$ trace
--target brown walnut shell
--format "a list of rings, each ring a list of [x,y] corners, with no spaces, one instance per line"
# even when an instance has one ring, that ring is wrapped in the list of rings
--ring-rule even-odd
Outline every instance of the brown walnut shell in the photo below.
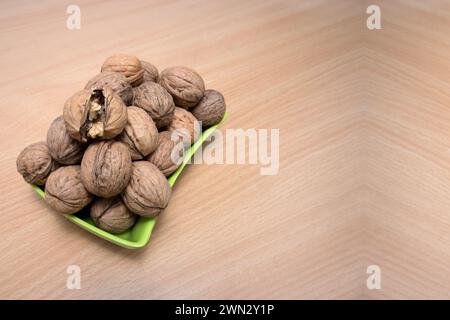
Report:
[[[158,145],[157,149],[147,157],[147,160],[153,164],[166,176],[168,176],[174,172],[180,165],[184,154],[183,151],[183,144],[172,140],[171,137],[172,132],[164,131],[159,133]]]
[[[163,87],[156,83],[152,82],[144,82],[141,86],[133,88],[134,96],[134,105],[143,109],[149,114],[155,123],[158,129],[165,127],[171,122],[173,116],[175,105],[172,97]]]
[[[148,161],[137,161],[133,163],[133,172],[129,183],[121,195],[126,206],[133,212],[142,216],[150,217],[154,217],[161,213],[165,209],[168,204],[171,193],[170,185],[164,175],[160,172],[158,168]]]
[[[25,181],[31,184],[44,185],[50,173],[56,169],[58,165],[52,158],[49,151],[47,144],[44,142],[38,142],[30,145],[21,151],[17,158],[16,162],[17,170],[23,177]]]
[[[121,133],[127,123],[127,109],[121,98],[108,86],[100,88],[95,88],[91,90],[82,90],[76,93],[65,102],[63,115],[67,130],[71,137],[79,141],[84,142],[97,139],[111,139]]]
[[[123,74],[116,72],[106,72],[106,71],[98,74],[88,81],[85,87],[86,90],[91,90],[97,88],[101,88],[105,86],[109,86],[123,101],[127,106],[132,104],[133,97],[133,93],[132,88],[127,79]]]
[[[133,87],[137,86],[143,82],[143,78],[144,70],[139,59],[133,55],[123,54],[117,54],[107,58],[104,63],[101,69],[101,72],[105,72],[109,71],[122,73],[126,77],[128,81]]]
[[[130,179],[132,167],[131,157],[128,146],[120,142],[112,140],[106,141],[99,141],[92,144],[88,147],[83,157],[81,164],[81,179],[84,185],[89,192],[100,197],[111,197],[117,195],[124,190]]]
[[[96,226],[105,231],[115,234],[121,233],[132,227],[137,218],[137,215],[129,211],[119,196],[116,197],[96,199],[93,203],[90,210],[90,215]]]
[[[215,90],[206,90],[203,97],[199,103],[199,104],[189,110],[193,114],[196,119],[202,123],[202,126],[210,126],[216,124],[220,122],[224,115],[226,110],[226,106],[225,101],[223,95],[219,92]]]
[[[187,109],[196,105],[197,105],[203,96],[205,89],[204,81],[198,73],[191,69],[186,67],[171,67],[162,71],[160,75],[160,84],[171,94],[176,105]]]
[[[157,82],[159,81],[159,72],[157,68],[152,64],[148,62],[141,60],[141,64],[144,71],[143,77],[144,81]]]
[[[83,144],[78,141],[74,139],[68,134],[64,120],[62,116],[60,116],[53,121],[47,133],[47,143],[50,154],[54,160],[61,164],[68,165],[76,164],[80,164],[85,149]]]
[[[182,108],[176,107],[175,108],[174,116],[171,122],[167,128],[168,131],[173,132],[179,135],[181,140],[182,138],[185,144],[192,144],[197,141],[200,135],[200,127],[198,122],[196,118],[188,111]]]
[[[132,160],[138,160],[143,158],[155,150],[158,142],[158,131],[153,121],[146,111],[137,107],[132,106],[128,108],[128,122],[123,132],[119,135],[118,140],[128,145],[129,146]]]
[[[79,165],[63,166],[51,173],[47,180],[45,187],[45,201],[55,210],[63,214],[72,214],[78,212],[92,201],[93,197],[86,189],[81,182],[80,171],[81,170]]]

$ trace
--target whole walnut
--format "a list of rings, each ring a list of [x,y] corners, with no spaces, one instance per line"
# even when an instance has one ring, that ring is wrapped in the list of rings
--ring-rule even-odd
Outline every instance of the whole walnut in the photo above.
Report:
[[[158,143],[158,131],[153,121],[146,111],[137,107],[132,106],[128,108],[128,122],[123,132],[119,135],[118,140],[128,145],[129,146],[132,160],[138,160],[143,158],[155,150]]]
[[[81,180],[88,191],[97,196],[106,198],[114,196],[122,192],[128,183],[130,179],[132,168],[132,161],[128,146],[120,142],[112,140],[95,142],[88,147],[83,157],[81,164]]]
[[[30,145],[21,151],[17,158],[16,162],[17,170],[23,177],[25,181],[31,184],[44,185],[50,173],[56,169],[58,165],[52,158],[49,151],[47,144],[44,142],[38,142]]]
[[[133,88],[134,96],[134,105],[143,109],[149,114],[155,123],[158,129],[165,127],[171,122],[173,116],[175,105],[172,97],[163,87],[156,83],[152,82],[144,82],[141,86]]]
[[[171,67],[162,71],[160,75],[160,84],[171,94],[176,105],[185,108],[196,106],[203,96],[205,89],[204,81],[198,73],[191,69],[186,67]]]
[[[171,122],[167,128],[167,131],[174,132],[180,136],[186,144],[187,143],[193,144],[194,142],[198,140],[200,133],[200,126],[196,118],[188,111],[182,108],[176,107],[175,108],[174,116]]]
[[[137,86],[143,82],[144,69],[142,67],[140,60],[136,57],[132,55],[124,54],[115,54],[115,55],[108,57],[105,61],[101,69],[101,72],[107,72],[109,71],[122,73],[126,77],[128,81],[133,87]]]
[[[105,71],[98,74],[88,81],[85,87],[86,90],[91,90],[97,88],[101,88],[105,86],[109,86],[123,101],[127,106],[132,104],[133,97],[133,93],[132,88],[127,79],[122,73],[114,72],[109,72]]]
[[[164,175],[160,172],[158,168],[148,161],[137,161],[133,163],[133,172],[129,183],[121,195],[126,206],[133,212],[142,216],[153,217],[161,213],[165,209],[168,204],[171,193],[170,185]]]
[[[54,209],[60,213],[65,214],[72,214],[78,212],[92,201],[93,197],[82,184],[80,176],[80,165],[72,165],[70,166],[64,166],[51,173],[47,180],[45,187],[45,201]]]
[[[122,132],[127,123],[127,109],[121,98],[108,86],[97,89],[79,91],[67,100],[64,106],[63,115],[67,130],[70,136],[78,141],[85,142],[96,139],[109,139],[113,138]]]
[[[148,156],[147,160],[153,164],[166,176],[168,176],[174,172],[180,165],[183,159],[184,152],[183,151],[183,144],[179,142],[173,141],[171,138],[171,132],[167,131],[159,132],[158,146],[155,151]]]
[[[201,121],[203,126],[208,126],[216,124],[220,122],[224,115],[226,110],[226,106],[225,101],[223,95],[219,92],[215,90],[206,90],[203,97],[199,103],[194,107],[189,110],[194,116],[198,121]]]
[[[141,60],[141,64],[144,71],[143,77],[144,81],[157,82],[159,81],[159,72],[157,68],[152,64],[148,62]]]
[[[116,197],[96,199],[93,203],[90,210],[90,215],[96,226],[105,231],[115,234],[121,233],[132,227],[137,218],[137,215],[129,211],[119,196]]]
[[[47,133],[47,144],[50,154],[54,160],[61,164],[67,165],[74,164],[80,164],[85,149],[83,144],[78,141],[74,139],[68,134],[64,120],[62,116],[58,116],[52,123]]]

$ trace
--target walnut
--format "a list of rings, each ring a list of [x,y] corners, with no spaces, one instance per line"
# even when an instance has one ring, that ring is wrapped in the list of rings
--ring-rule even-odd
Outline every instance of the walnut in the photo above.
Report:
[[[138,160],[143,158],[155,150],[158,142],[158,131],[151,117],[143,109],[132,106],[128,108],[128,123],[118,139],[118,140],[123,142],[129,146],[132,160]]]
[[[96,76],[89,80],[85,87],[86,90],[91,90],[97,88],[101,88],[105,86],[109,86],[123,101],[127,106],[132,104],[133,97],[133,93],[132,88],[127,79],[123,74],[116,72],[105,72],[98,73]]]
[[[143,78],[144,70],[139,59],[133,55],[123,54],[117,54],[107,58],[104,63],[101,69],[101,72],[105,72],[109,71],[122,73],[126,77],[128,81],[133,87],[137,86],[143,82]]]
[[[47,133],[47,144],[50,154],[54,160],[61,164],[67,165],[76,164],[80,164],[85,149],[83,144],[78,141],[74,139],[68,134],[64,120],[62,116],[60,116],[53,121]]]
[[[186,67],[171,67],[162,71],[160,77],[160,84],[171,94],[176,105],[180,107],[187,108],[193,107],[200,101],[203,96],[205,89],[204,81],[203,80],[198,73],[191,69]]]
[[[56,169],[58,165],[52,158],[46,143],[44,142],[38,142],[32,144],[28,146],[23,150],[19,154],[16,162],[17,170],[23,177],[25,181],[31,184],[44,185],[50,173]]]
[[[60,213],[65,214],[72,214],[78,212],[92,201],[93,197],[86,189],[83,185],[80,178],[80,165],[63,166],[51,173],[47,180],[45,187],[45,201],[54,209]]]
[[[206,90],[203,97],[199,103],[199,104],[189,110],[194,116],[198,121],[201,121],[203,126],[210,126],[219,123],[223,117],[225,113],[226,109],[225,101],[223,95],[219,92],[215,90]]]
[[[129,211],[119,196],[111,198],[100,198],[94,201],[91,207],[90,212],[91,219],[94,221],[95,225],[101,229],[114,234],[122,233],[131,227],[135,222],[138,216]]]
[[[103,88],[90,90],[82,90],[76,93],[65,102],[63,115],[67,130],[71,137],[79,141],[84,142],[96,139],[110,139],[121,133],[127,122],[127,109],[121,98],[108,86],[104,86]]]
[[[171,189],[167,180],[157,167],[147,161],[138,161],[133,163],[133,172],[129,183],[121,195],[126,206],[133,212],[142,216],[153,217],[161,213],[165,209],[168,204],[171,193]]]
[[[179,166],[181,164],[184,153],[183,150],[183,144],[172,140],[171,137],[172,132],[164,131],[159,133],[158,145],[157,149],[147,157],[147,160],[154,164],[165,176],[168,176],[174,172]]]
[[[159,73],[157,68],[152,64],[148,62],[141,60],[141,64],[144,70],[144,72],[143,77],[144,81],[157,82],[159,81]]]
[[[106,141],[99,141],[92,144],[88,147],[83,157],[81,164],[81,180],[88,191],[95,195],[105,198],[115,196],[124,190],[130,179],[132,167],[131,157],[128,146],[120,142],[112,140]]]
[[[196,118],[188,111],[184,109],[179,107],[175,107],[174,117],[171,122],[167,128],[169,132],[174,132],[182,138],[185,143],[190,141],[190,145],[197,141],[200,135],[200,127],[198,122]]]
[[[155,123],[158,129],[165,127],[171,122],[173,115],[175,106],[172,97],[163,87],[156,83],[152,82],[145,82],[141,85],[133,89],[134,95],[134,105],[144,109],[151,117]]]

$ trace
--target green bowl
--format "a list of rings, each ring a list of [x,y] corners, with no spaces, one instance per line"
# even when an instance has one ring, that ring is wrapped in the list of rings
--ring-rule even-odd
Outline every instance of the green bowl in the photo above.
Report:
[[[95,235],[120,246],[130,249],[135,249],[144,247],[149,241],[154,226],[156,222],[156,218],[140,217],[136,224],[130,229],[120,234],[112,234],[96,227],[92,220],[90,219],[88,210],[82,210],[81,212],[73,215],[64,215],[67,219]],[[170,185],[172,188],[177,179],[186,166],[186,165],[206,139],[215,131],[215,129],[227,119],[227,115],[226,112],[220,123],[213,126],[209,127],[203,131],[199,139],[188,149],[181,165],[168,179]],[[39,186],[33,185],[33,189],[43,198],[45,197],[45,192]]]

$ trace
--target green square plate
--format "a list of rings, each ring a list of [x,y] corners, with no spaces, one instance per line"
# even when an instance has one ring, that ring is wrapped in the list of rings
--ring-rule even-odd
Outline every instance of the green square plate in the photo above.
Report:
[[[144,247],[148,243],[157,218],[140,217],[136,224],[131,229],[119,234],[112,234],[96,227],[90,218],[88,213],[84,210],[77,214],[73,215],[63,215],[69,220],[86,230],[106,240],[123,247],[130,249],[135,249]],[[173,187],[177,179],[186,166],[186,165],[198,149],[209,136],[213,133],[216,128],[226,120],[227,115],[226,112],[220,123],[210,127],[204,130],[197,142],[193,144],[187,152],[180,167],[168,178],[169,184]],[[45,197],[45,193],[39,186],[33,185],[34,190],[43,198]]]

